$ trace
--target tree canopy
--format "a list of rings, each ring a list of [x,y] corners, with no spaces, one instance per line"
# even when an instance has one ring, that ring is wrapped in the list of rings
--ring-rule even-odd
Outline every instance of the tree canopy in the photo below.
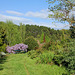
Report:
[[[75,17],[75,0],[48,0],[49,6],[49,10],[53,12],[53,14],[49,14],[49,18],[54,18],[59,20],[59,21],[63,22],[67,21],[71,26],[72,17]]]

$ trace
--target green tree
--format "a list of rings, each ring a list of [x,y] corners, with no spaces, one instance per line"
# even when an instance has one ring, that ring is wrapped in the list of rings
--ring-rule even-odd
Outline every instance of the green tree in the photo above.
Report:
[[[7,43],[6,36],[6,31],[2,28],[0,31],[0,51],[1,51],[5,52],[6,44]]]
[[[7,24],[6,29],[7,27],[6,31],[7,35],[6,37],[8,42],[8,45],[11,45],[12,38],[13,34],[11,33],[13,29],[12,26],[13,26],[13,22],[11,21],[7,21],[6,24]]]
[[[20,35],[21,42],[24,42],[24,40],[26,36],[25,37],[26,31],[26,26],[24,24],[20,23],[19,29],[20,33],[19,31]]]
[[[53,13],[54,14],[49,14],[49,18],[53,18],[57,19],[62,22],[65,21],[66,21],[71,25],[72,18],[72,14],[70,14],[71,11],[75,9],[74,6],[75,8],[75,0],[48,0],[50,12],[51,10]],[[70,17],[70,15],[71,15],[71,16]],[[74,15],[73,14],[73,16],[74,16]]]
[[[44,32],[42,30],[42,33],[40,37],[40,42],[43,43],[44,41]]]
[[[21,43],[20,39],[21,41],[20,36],[20,32],[19,34],[20,30],[19,32],[19,27],[16,25],[11,21],[7,21],[6,24],[6,29],[7,27],[6,32],[7,43],[8,42],[7,44],[11,46],[17,44],[17,43]]]
[[[34,37],[31,36],[31,37],[26,38],[24,43],[27,45],[28,45],[28,50],[33,50],[39,47],[38,43],[37,42],[34,38]]]
[[[66,66],[66,67],[69,71],[70,73],[75,74],[75,39],[70,39],[68,45],[69,45],[66,51],[63,53],[64,57],[62,61],[64,66]]]
[[[70,28],[71,34],[71,38],[75,38],[75,27],[71,26]]]

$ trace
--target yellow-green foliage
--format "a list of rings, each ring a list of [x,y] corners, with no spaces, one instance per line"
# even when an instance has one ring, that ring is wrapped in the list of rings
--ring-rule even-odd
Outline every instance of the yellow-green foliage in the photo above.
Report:
[[[43,31],[40,37],[40,42],[43,43],[44,41],[44,33]]]
[[[61,48],[60,42],[57,40],[58,41],[53,42],[55,41],[51,41],[45,44],[43,47],[44,48],[47,50],[52,50],[50,51],[56,50]]]
[[[50,63],[51,63],[51,62],[54,57],[54,53],[52,52],[48,52],[41,54],[39,58],[40,59],[36,61],[40,63],[46,63],[44,64]]]
[[[0,47],[0,51],[5,52],[6,52],[6,46],[8,45],[4,44],[1,46]]]
[[[38,57],[42,54],[42,51],[38,49],[36,50],[27,51],[29,52],[27,53],[28,57],[30,57],[32,59]]]

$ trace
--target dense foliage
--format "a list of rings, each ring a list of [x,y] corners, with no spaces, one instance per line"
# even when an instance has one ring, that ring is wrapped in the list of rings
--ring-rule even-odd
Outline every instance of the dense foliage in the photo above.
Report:
[[[7,51],[11,53],[12,50],[21,49],[19,50],[23,49],[27,48],[27,47],[22,46],[24,47],[22,49],[21,45],[19,46],[18,47],[19,43],[23,43],[27,45],[28,45],[28,49],[28,53],[27,53],[30,58],[33,59],[33,58],[36,59],[36,58],[38,59],[37,62],[39,63],[50,64],[54,64],[62,67],[62,66],[66,67],[66,68],[70,73],[74,74],[75,68],[75,52],[74,48],[75,50],[74,44],[75,46],[74,32],[75,28],[74,31],[72,27],[70,30],[63,30],[65,29],[59,30],[55,30],[47,27],[34,25],[25,25],[21,23],[20,24],[19,26],[15,24],[14,24],[10,21],[5,22],[7,23],[1,22],[0,23],[0,53],[1,51],[6,52],[6,50],[5,49],[8,44],[9,48]],[[16,45],[15,46],[15,47],[12,46]]]
[[[70,28],[71,34],[71,38],[75,38],[75,26],[71,26]]]
[[[54,58],[54,53],[52,52],[47,52],[42,54],[41,54],[38,60],[37,61],[37,62],[42,63],[48,64],[46,63],[50,64],[51,63],[53,58]]]
[[[50,18],[54,18],[57,19],[58,21],[60,21],[60,22],[66,22],[67,21],[69,23],[69,25],[73,25],[71,24],[71,21],[74,21],[75,19],[73,20],[73,17],[75,18],[75,14],[73,12],[75,12],[75,0],[48,0],[49,7],[48,7],[50,11],[52,11],[53,12],[53,14],[49,14],[49,16]],[[74,11],[72,12],[72,11]]]
[[[67,48],[64,54],[63,53],[64,57],[62,61],[63,65],[65,65],[70,72],[74,74],[75,74],[75,39],[71,39],[68,43],[69,46]]]
[[[26,38],[24,43],[28,45],[28,50],[30,50],[37,49],[39,45],[38,44],[36,40],[32,37],[28,37],[27,40]]]
[[[43,43],[44,38],[43,40],[45,34],[45,38],[46,42],[49,42],[51,40],[57,40],[57,39],[61,40],[62,38],[62,32],[64,32],[64,35],[67,39],[69,35],[70,37],[70,30],[55,30],[47,27],[34,25],[27,25],[29,24],[25,25],[21,23],[20,24],[19,26],[15,24],[10,21],[5,22],[7,23],[1,22],[0,23],[0,42],[1,40],[0,45],[1,45],[5,44],[11,46],[16,45],[14,44],[24,43],[25,39],[29,37],[30,36],[34,36],[32,37],[37,38],[41,41],[40,42],[42,41]]]

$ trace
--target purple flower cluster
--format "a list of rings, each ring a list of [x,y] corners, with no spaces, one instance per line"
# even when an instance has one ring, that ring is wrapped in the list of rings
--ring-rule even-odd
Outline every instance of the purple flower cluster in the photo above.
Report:
[[[6,49],[6,51],[9,53],[15,53],[14,49],[15,50],[22,50],[27,52],[28,45],[22,44],[16,44],[16,45],[9,47],[11,46],[7,46]]]

